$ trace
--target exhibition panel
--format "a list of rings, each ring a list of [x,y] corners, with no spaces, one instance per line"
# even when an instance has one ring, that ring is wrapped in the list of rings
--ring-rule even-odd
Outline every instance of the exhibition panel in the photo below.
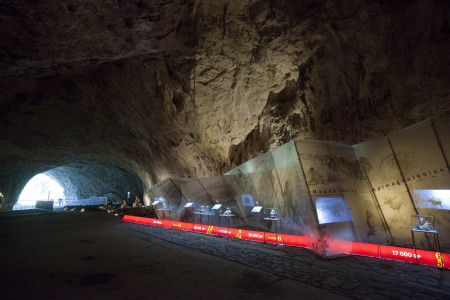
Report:
[[[317,216],[319,232],[324,246],[324,255],[331,256],[347,253],[351,250],[345,248],[350,246],[340,241],[348,240],[351,241],[357,241],[352,218],[345,198],[343,193],[355,193],[354,187],[346,186],[345,180],[341,181],[341,175],[347,178],[351,172],[353,162],[335,155],[339,151],[331,152],[330,147],[342,146],[345,150],[346,146],[324,141],[303,141],[297,143],[297,147],[301,164],[304,171],[308,187],[312,197],[313,211]]]
[[[151,201],[151,205],[154,207],[157,214],[159,218],[164,219],[172,219],[175,217],[174,210],[178,208],[180,196],[170,178],[169,178],[162,181],[147,191],[148,197]]]
[[[373,193],[381,211],[392,238],[389,242],[401,246],[409,246],[411,242],[410,227],[409,229],[410,216],[416,214],[412,201],[407,191],[407,186],[402,180],[401,170],[395,155],[392,149],[390,142],[387,138],[383,138],[353,146],[359,160],[367,175],[367,178],[371,185]]]
[[[449,190],[448,176],[445,171],[447,169],[444,154],[442,150],[439,146],[439,141],[434,129],[430,120],[427,120],[394,134],[389,137],[403,175],[402,179],[407,183],[405,192],[411,197],[415,207],[416,214],[421,215],[432,215],[436,217],[439,229],[445,232],[449,232],[450,228],[450,212],[446,208],[450,203],[449,194],[445,192]],[[416,246],[421,249],[429,250],[436,249],[436,247],[433,237],[428,234],[415,234],[415,240]],[[450,241],[448,234],[440,235],[442,244],[447,247]]]
[[[177,178],[173,178],[172,181],[183,196],[181,203],[177,212],[181,219],[186,221],[197,222],[217,226],[219,225],[219,210],[212,210],[213,206],[217,204],[225,205],[226,204],[234,204],[234,200],[230,192],[227,184],[222,176],[216,176],[216,177],[193,179]]]
[[[186,178],[171,178],[171,182],[175,185],[181,195],[181,200],[179,206],[177,207],[175,215],[179,218],[180,221],[185,222],[190,222],[195,223],[193,212],[193,210],[195,203],[190,200],[196,199],[196,200],[200,198],[193,198],[190,197],[192,191],[202,189],[199,185],[197,180]],[[188,202],[192,202],[188,208],[185,207]]]
[[[222,176],[206,178],[168,178],[149,189],[146,194],[156,209],[159,218],[176,222],[177,228],[189,228],[198,232],[218,234],[222,236],[243,235],[252,240],[301,245],[325,256],[341,255],[355,252],[370,253],[376,251],[355,243],[418,248],[414,251],[425,250],[450,251],[450,235],[444,233],[450,230],[450,190],[447,151],[450,141],[444,127],[450,125],[447,119],[428,120],[386,137],[352,146],[326,141],[293,141],[258,156],[231,170]],[[435,227],[430,230],[424,222],[424,230],[418,231],[411,226],[411,216],[435,216]]]
[[[274,199],[276,196],[276,192],[273,185],[271,176],[269,176],[269,171],[265,161],[271,159],[269,154],[265,153],[233,169],[225,174],[224,177],[229,186],[235,200],[235,204],[245,217],[245,222],[249,229],[264,231],[266,230],[263,213],[262,209],[258,211],[253,211],[254,206],[259,206],[272,207],[274,204]],[[263,182],[256,182],[261,178],[263,178]]]
[[[352,219],[352,227],[356,235],[353,241],[369,242],[374,243],[380,243],[385,242],[386,233],[382,221],[382,217],[376,208],[374,196],[367,181],[363,170],[355,155],[353,147],[335,143],[328,143],[327,146],[337,170],[336,174],[340,188],[341,193],[346,202],[342,206],[347,205],[350,211]]]
[[[309,246],[324,255],[322,244],[318,230],[318,226],[311,200],[298,156],[295,142],[290,142],[282,146],[272,150],[249,161],[225,174],[225,178],[229,184],[238,205],[245,214],[248,227],[277,234],[301,235],[308,237]],[[264,207],[264,210],[255,211],[255,207]]]
[[[246,218],[247,224],[256,227],[262,226],[258,219],[250,215],[251,210],[255,206],[259,199],[257,193],[257,192],[252,184],[247,167],[251,160],[244,164],[239,166],[224,174],[224,178],[228,185],[230,189],[233,199],[235,199],[235,204]]]
[[[275,170],[276,180],[280,188],[282,197],[282,202],[280,206],[280,213],[282,217],[281,221],[283,225],[283,233],[290,235],[304,236],[308,236],[310,241],[317,241],[320,237],[318,232],[317,221],[315,217],[310,195],[308,189],[307,184],[297,152],[296,146],[293,141],[270,151],[272,155],[274,165],[276,166]]]

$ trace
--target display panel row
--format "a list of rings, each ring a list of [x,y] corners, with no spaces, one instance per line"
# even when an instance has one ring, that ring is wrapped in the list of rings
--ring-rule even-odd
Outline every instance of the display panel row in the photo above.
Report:
[[[218,227],[225,226],[230,228],[306,237],[309,248],[322,255],[329,256],[340,255],[349,252],[349,244],[343,241],[411,247],[412,237],[411,216],[434,216],[436,233],[450,230],[450,178],[446,159],[450,145],[449,129],[450,120],[440,119],[425,121],[395,134],[376,140],[352,146],[323,141],[293,141],[254,158],[220,176],[194,179],[188,178],[169,178],[150,188],[146,193],[160,218]],[[422,232],[415,237],[416,246],[420,249],[432,249],[436,246],[429,232]],[[440,235],[442,250],[450,251],[450,234]]]

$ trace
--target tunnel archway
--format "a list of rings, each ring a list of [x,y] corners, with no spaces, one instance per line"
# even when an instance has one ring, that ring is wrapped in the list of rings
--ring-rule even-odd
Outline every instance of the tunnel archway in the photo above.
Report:
[[[64,188],[64,194],[66,199],[75,199],[73,200],[86,199],[92,197],[101,197],[110,194],[118,194],[125,198],[128,192],[132,194],[142,197],[144,187],[140,178],[129,171],[113,164],[102,160],[80,160],[54,168],[46,172],[47,175],[60,183]]]
[[[34,208],[36,200],[53,200],[56,207],[72,204],[81,205],[87,204],[93,201],[96,202],[112,198],[112,200],[116,199],[126,198],[128,194],[136,195],[142,198],[144,189],[144,185],[141,179],[132,172],[118,166],[110,162],[98,159],[91,159],[89,160],[79,160],[59,166],[43,172],[40,172],[31,177],[26,184],[18,188],[17,195],[18,200],[13,209],[25,209]],[[62,198],[65,201],[57,201]]]
[[[43,200],[50,200],[65,199],[64,188],[55,180],[48,176],[44,172],[36,175],[28,181],[19,196],[17,203],[14,205],[13,210],[18,210],[30,208],[34,208],[36,201]]]

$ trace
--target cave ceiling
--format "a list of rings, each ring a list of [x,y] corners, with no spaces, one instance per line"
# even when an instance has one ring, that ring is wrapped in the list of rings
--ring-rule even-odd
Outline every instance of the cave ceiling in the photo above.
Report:
[[[58,168],[54,173],[71,178],[72,185],[86,184],[103,169],[106,182],[93,185],[105,191],[120,178],[128,177],[138,187],[147,187],[169,176],[196,177],[218,175],[254,156],[294,139],[325,139],[351,144],[379,137],[430,117],[450,115],[449,78],[450,48],[449,1],[315,1],[224,0],[56,1],[0,1],[0,190],[10,204],[14,202],[26,182],[36,174]],[[86,172],[71,172],[79,164],[85,164]]]

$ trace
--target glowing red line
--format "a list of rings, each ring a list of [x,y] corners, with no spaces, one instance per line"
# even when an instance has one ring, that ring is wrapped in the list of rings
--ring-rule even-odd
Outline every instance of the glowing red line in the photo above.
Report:
[[[181,230],[205,233],[262,242],[275,243],[313,249],[314,240],[306,236],[300,236],[253,231],[242,230],[233,228],[220,227],[220,232],[218,227],[202,224],[197,224],[157,219],[124,215],[122,221],[128,222],[170,228]],[[351,249],[348,254],[358,255],[416,263],[415,250],[410,248],[381,245],[355,242],[333,239],[328,239],[326,244],[334,246],[326,248],[329,250],[341,251],[344,249]],[[421,250],[417,249],[417,261],[419,264],[442,267],[450,269],[450,254],[431,251]]]

